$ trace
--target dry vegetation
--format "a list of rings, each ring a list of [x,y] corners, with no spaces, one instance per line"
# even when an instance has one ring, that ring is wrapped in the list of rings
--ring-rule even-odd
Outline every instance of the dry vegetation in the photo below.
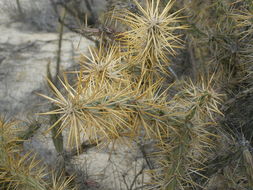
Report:
[[[112,4],[108,13],[91,25],[86,23],[78,32],[94,41],[97,46],[89,48],[89,55],[81,55],[79,61],[79,70],[61,74],[61,78],[53,77],[48,70],[48,83],[53,95],[39,94],[52,103],[52,109],[40,115],[51,115],[52,126],[47,131],[52,131],[55,146],[59,154],[64,156],[66,151],[72,148],[79,155],[84,147],[83,136],[91,146],[106,145],[111,142],[118,141],[128,144],[132,142],[153,141],[149,148],[156,150],[145,156],[149,167],[150,183],[140,188],[142,189],[187,190],[193,189],[220,190],[251,190],[253,186],[253,167],[252,130],[253,105],[252,101],[253,85],[252,71],[253,67],[253,4],[252,0],[191,0],[170,1],[162,0],[148,0],[141,2],[133,0],[133,3],[126,4],[123,9],[119,9],[120,4]],[[23,154],[20,148],[22,139],[15,123],[0,119],[0,175],[1,189],[42,189],[65,190],[78,188],[70,174],[63,167],[57,171],[60,175],[44,173],[46,166],[40,166],[31,153]],[[63,147],[62,131],[68,132],[68,147]],[[61,26],[66,26],[65,17],[59,15]],[[61,10],[69,14],[69,10],[60,4]],[[134,189],[132,184],[127,189]],[[59,43],[59,56],[61,56]]]

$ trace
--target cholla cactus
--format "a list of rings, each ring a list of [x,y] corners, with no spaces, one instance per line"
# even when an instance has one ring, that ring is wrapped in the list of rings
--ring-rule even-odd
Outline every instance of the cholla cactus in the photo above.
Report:
[[[142,15],[139,15],[126,11],[128,16],[121,18],[120,13],[117,17],[121,22],[129,24],[134,27],[132,31],[119,34],[123,38],[119,38],[122,44],[104,45],[101,39],[99,47],[90,49],[90,57],[83,55],[80,61],[81,67],[78,77],[76,86],[73,87],[66,81],[62,83],[67,93],[67,98],[49,81],[55,95],[55,99],[42,95],[60,108],[43,114],[61,114],[60,118],[50,129],[54,128],[57,124],[61,123],[58,133],[70,126],[68,142],[69,145],[79,147],[80,145],[80,138],[79,133],[82,131],[85,136],[94,138],[98,143],[98,138],[114,139],[111,137],[121,137],[120,133],[124,133],[132,129],[136,130],[141,127],[135,125],[131,126],[129,123],[134,114],[142,113],[142,107],[139,101],[144,101],[137,96],[152,98],[154,91],[154,75],[158,75],[156,68],[161,66],[161,61],[168,61],[165,51],[169,50],[169,53],[174,54],[174,50],[177,46],[173,43],[179,43],[179,36],[173,33],[177,29],[184,29],[186,26],[175,26],[179,21],[178,12],[171,14],[168,13],[172,6],[172,2],[168,3],[164,10],[160,11],[160,1],[147,1],[147,6],[145,11],[137,1],[135,2]],[[135,62],[140,63],[141,70],[139,70],[140,79],[133,77],[132,73]],[[143,124],[146,132],[155,131],[145,123],[142,116],[139,115],[137,120],[142,122],[136,122],[140,125]],[[143,50],[139,45],[146,41],[147,48]],[[145,79],[148,81],[148,85],[141,83],[146,83]],[[136,19],[137,23],[131,23]],[[147,109],[153,108],[149,105]],[[149,96],[146,95],[149,91]]]
[[[71,87],[66,79],[62,84],[67,92],[67,98],[49,81],[51,86],[54,90],[55,98],[51,98],[47,96],[41,95],[48,99],[58,107],[58,109],[42,114],[61,114],[60,118],[54,125],[49,128],[49,130],[56,126],[60,122],[60,127],[58,133],[61,133],[64,129],[69,128],[68,146],[72,147],[76,145],[77,149],[80,145],[81,140],[80,133],[92,140],[99,141],[99,138],[106,138],[110,139],[114,136],[119,136],[119,129],[125,127],[129,127],[127,120],[129,109],[125,108],[124,105],[131,96],[132,92],[131,88],[122,89],[121,91],[117,91],[120,87],[111,88],[107,88],[103,87],[100,89],[85,83],[79,82],[76,88]]]
[[[36,155],[30,152],[24,154],[20,146],[21,139],[18,137],[22,131],[18,127],[16,122],[10,122],[6,121],[2,118],[0,118],[0,188],[4,190],[4,189],[23,190],[46,190],[50,189],[55,190],[74,190],[76,189],[69,186],[70,182],[74,178],[64,179],[61,175],[56,182],[53,177],[52,184],[51,183],[50,180],[46,180],[45,176],[47,176],[46,168],[41,162],[37,160]]]
[[[121,38],[119,39],[124,43],[121,43],[129,48],[128,52],[133,54],[134,61],[141,62],[145,62],[150,59],[151,64],[155,64],[159,65],[160,61],[168,62],[168,54],[175,55],[176,53],[175,48],[179,48],[181,43],[179,36],[174,32],[178,29],[185,29],[187,26],[178,25],[182,17],[178,16],[180,10],[171,14],[169,12],[173,5],[173,1],[169,1],[166,6],[162,9],[160,6],[160,0],[154,1],[146,1],[146,8],[143,7],[135,0],[138,12],[134,13],[127,10],[119,13],[119,15],[115,17],[129,27],[129,31],[120,34]]]
[[[77,77],[74,85],[70,84],[66,77],[61,82],[64,92],[60,91],[53,83],[48,81],[55,97],[43,96],[54,104],[56,109],[42,114],[49,115],[59,115],[58,119],[48,130],[54,129],[58,124],[58,136],[64,130],[68,130],[68,145],[76,147],[78,151],[84,136],[94,142],[112,141],[125,138],[132,140],[142,137],[147,137],[155,140],[158,150],[156,161],[157,169],[152,170],[154,188],[169,190],[178,190],[202,188],[208,177],[204,175],[206,163],[214,147],[214,140],[218,139],[216,116],[224,116],[220,109],[222,100],[220,92],[220,87],[235,76],[243,66],[237,63],[237,59],[244,60],[249,55],[251,47],[247,53],[237,50],[237,41],[241,42],[250,35],[252,29],[237,34],[241,25],[235,20],[246,19],[250,20],[241,24],[248,29],[251,16],[229,14],[235,10],[232,3],[220,0],[209,6],[205,7],[207,11],[199,15],[194,13],[195,9],[185,11],[192,16],[186,20],[193,25],[191,33],[187,36],[194,45],[195,53],[191,51],[191,56],[195,57],[197,77],[195,82],[185,77],[184,82],[178,81],[169,86],[177,89],[176,93],[172,94],[169,87],[165,85],[170,60],[169,56],[176,55],[176,49],[184,46],[178,31],[187,28],[183,23],[184,18],[178,15],[183,10],[172,11],[175,1],[168,1],[164,9],[160,4],[160,0],[146,0],[145,7],[135,0],[136,10],[120,10],[112,15],[117,21],[126,26],[127,30],[116,34],[112,40],[106,43],[101,39],[99,46],[95,48],[90,48],[90,55],[83,55],[80,59],[80,71],[75,72]],[[244,158],[246,162],[251,162],[250,152],[245,152]],[[213,10],[217,13],[217,23],[209,15]],[[191,7],[201,2],[196,0],[190,2]],[[207,14],[209,16],[204,22],[202,16]],[[247,173],[253,172],[249,169]]]
[[[110,47],[103,47],[105,46],[101,41],[100,44],[98,48],[90,48],[89,47],[90,57],[82,53],[82,57],[80,59],[80,66],[81,64],[80,72],[80,76],[82,81],[87,83],[91,86],[100,86],[102,87],[107,86],[108,88],[112,88],[114,83],[119,83],[124,81],[128,82],[128,78],[126,74],[126,65],[122,63],[122,57],[119,55],[120,51],[119,47],[114,44],[115,45],[110,45]]]
[[[45,190],[45,184],[42,179],[44,175],[44,168],[42,167],[37,168],[39,163],[28,153],[22,156],[21,155],[20,147],[18,146],[18,142],[22,140],[18,138],[18,134],[22,131],[16,127],[17,122],[8,122],[1,118],[0,119],[0,174],[1,172],[0,179],[0,185],[1,189],[15,189],[13,190],[19,189],[23,190],[24,189],[36,189]],[[36,171],[33,170],[36,168]]]
[[[175,55],[176,53],[175,49],[182,47],[182,40],[179,39],[180,35],[175,32],[178,30],[180,30],[188,28],[184,25],[178,25],[182,21],[182,17],[178,16],[180,10],[173,13],[170,13],[174,1],[169,1],[163,9],[161,6],[160,0],[155,1],[153,0],[151,1],[147,0],[145,8],[140,5],[136,0],[134,0],[137,8],[136,12],[132,12],[128,10],[123,11],[116,14],[115,18],[130,28],[125,32],[119,34],[119,40],[121,41],[121,45],[127,49],[123,54],[130,54],[128,62],[134,65],[140,69],[139,79],[139,83],[138,87],[139,89],[141,84],[145,88],[145,83],[149,86],[153,84],[156,79],[161,78],[160,72],[168,74],[169,58],[168,60],[169,55]]]
[[[220,95],[213,91],[211,84],[213,84],[211,80],[206,83],[202,80],[199,84],[193,84],[191,81],[183,83],[181,91],[175,95],[168,105],[169,109],[169,116],[167,119],[165,127],[159,134],[161,138],[158,144],[160,150],[157,154],[161,156],[158,164],[158,168],[155,172],[161,175],[156,175],[157,185],[162,189],[170,190],[179,189],[184,189],[188,186],[197,187],[202,185],[195,183],[193,175],[199,175],[198,178],[203,177],[200,172],[205,169],[203,163],[208,155],[208,151],[212,148],[214,144],[213,139],[218,136],[212,133],[211,126],[215,126],[213,114],[223,114],[219,111],[218,106],[221,102]]]
[[[115,9],[110,19],[107,20],[108,24],[120,23],[123,27],[117,32],[105,25],[97,29],[84,29],[97,34],[103,33],[97,47],[89,47],[89,55],[84,54],[79,57],[80,70],[69,73],[76,74],[75,81],[69,81],[66,73],[59,82],[63,89],[59,89],[58,82],[47,80],[53,93],[52,97],[45,95],[39,94],[52,103],[52,110],[40,114],[55,116],[52,124],[47,131],[53,130],[53,135],[61,137],[64,130],[68,133],[67,141],[68,147],[76,148],[78,154],[81,146],[83,137],[96,144],[112,142],[118,140],[136,141],[140,139],[151,139],[158,151],[149,156],[154,159],[151,171],[151,189],[172,190],[208,189],[208,177],[223,175],[227,188],[248,189],[252,187],[253,183],[252,128],[244,130],[245,126],[251,126],[252,121],[242,122],[235,113],[237,122],[218,122],[219,117],[229,118],[229,111],[234,107],[227,104],[249,97],[252,93],[253,53],[252,21],[253,5],[251,0],[219,0],[215,1],[190,0],[147,0],[143,3],[133,0],[134,6],[127,9]],[[77,189],[72,183],[75,178],[56,173],[50,174],[52,179],[48,179],[47,168],[40,163],[34,154],[21,152],[20,131],[15,122],[8,122],[0,117],[0,189],[29,190],[73,190]],[[243,139],[226,146],[231,155],[213,156],[212,152],[215,148],[216,141],[220,140],[218,126],[220,127],[238,125],[232,130],[237,134],[250,132]],[[194,80],[187,76],[177,77],[174,83],[169,84],[169,72],[173,71],[171,67],[171,56],[176,56],[179,48],[187,55],[184,62],[190,62],[189,66],[195,72]],[[223,100],[221,93],[228,94],[223,97],[233,97],[225,105],[221,106]],[[55,144],[57,151],[63,153],[62,149],[63,143],[59,137],[59,147]],[[184,43],[182,36],[186,40],[188,49],[182,50]],[[251,118],[253,108],[249,106]],[[221,130],[224,137],[228,133]],[[217,159],[221,164],[213,164]],[[181,33],[190,27],[187,33]]]

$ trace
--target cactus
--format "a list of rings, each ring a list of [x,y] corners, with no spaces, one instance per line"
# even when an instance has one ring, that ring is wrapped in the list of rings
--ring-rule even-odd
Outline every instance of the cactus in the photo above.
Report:
[[[82,144],[82,137],[86,137],[92,143],[98,144],[112,142],[116,140],[138,141],[139,138],[152,140],[157,150],[150,155],[152,162],[150,188],[166,190],[211,189],[211,176],[221,176],[225,179],[222,187],[233,188],[248,188],[252,186],[252,129],[247,128],[248,124],[241,129],[231,126],[229,118],[236,101],[242,101],[252,94],[252,1],[218,0],[214,2],[210,0],[204,3],[200,0],[184,1],[146,0],[144,4],[134,0],[134,6],[126,9],[117,9],[109,14],[109,22],[122,27],[122,31],[115,31],[105,24],[100,28],[92,30],[102,34],[96,47],[89,47],[89,54],[82,54],[79,59],[79,70],[68,73],[76,74],[74,80],[70,81],[66,73],[59,77],[59,86],[49,76],[48,83],[53,94],[52,96],[40,95],[52,103],[52,109],[39,115],[50,115],[56,118],[47,131],[53,131],[53,138],[62,137],[63,130],[68,133],[67,148],[61,143],[61,149],[75,148],[79,155]],[[2,167],[3,173],[0,177],[4,188],[34,188],[41,189],[50,188],[55,190],[67,188],[71,180],[62,174],[53,177],[49,187],[43,178],[45,168],[34,169],[38,163],[30,154],[26,154],[25,158],[31,157],[31,161],[24,162],[17,152],[16,138],[3,145],[2,158],[4,164],[8,161],[18,163],[13,165],[15,172]],[[189,69],[193,75],[176,72],[181,65],[175,60],[183,54],[187,54],[186,59],[190,59]],[[227,149],[223,153],[220,147],[222,143],[226,143]],[[39,171],[39,175],[34,175],[33,170]],[[245,137],[244,141],[238,140],[241,136]],[[229,167],[230,163],[239,167]],[[227,139],[232,131],[231,140]],[[245,184],[239,181],[244,180]]]
[[[56,183],[53,179],[51,183],[50,180],[46,180],[45,176],[48,175],[46,171],[46,167],[36,158],[36,155],[30,152],[24,154],[21,147],[19,142],[24,140],[19,138],[20,133],[21,135],[22,130],[18,127],[17,122],[6,121],[4,118],[0,118],[0,173],[0,188],[4,190],[5,189],[22,190],[46,190],[50,189],[55,190],[75,190],[69,186],[70,181],[71,183],[71,178],[66,180],[61,175]]]

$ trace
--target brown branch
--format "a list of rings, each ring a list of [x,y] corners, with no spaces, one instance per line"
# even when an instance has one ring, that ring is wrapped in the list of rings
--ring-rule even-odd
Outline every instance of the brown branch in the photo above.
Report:
[[[101,141],[97,142],[90,142],[86,141],[84,142],[83,142],[79,148],[79,153],[76,148],[76,147],[65,153],[66,156],[64,156],[68,159],[69,159],[73,158],[71,157],[78,156],[76,155],[89,151],[87,150],[97,146]]]
[[[130,190],[132,190],[135,183],[138,177],[142,174],[143,174],[143,172],[145,168],[145,167],[143,164],[142,167],[140,171],[136,174],[130,186]]]

